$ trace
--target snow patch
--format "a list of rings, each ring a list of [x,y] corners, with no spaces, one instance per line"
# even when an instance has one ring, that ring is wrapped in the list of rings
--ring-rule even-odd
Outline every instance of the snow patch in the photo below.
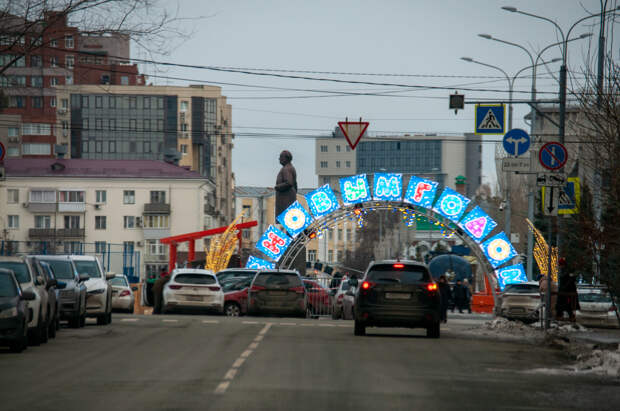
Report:
[[[576,363],[565,367],[557,368],[541,368],[524,371],[527,373],[532,373],[552,375],[574,375],[593,374],[617,378],[620,378],[620,347],[616,350],[603,350],[597,349],[590,352],[579,355]]]

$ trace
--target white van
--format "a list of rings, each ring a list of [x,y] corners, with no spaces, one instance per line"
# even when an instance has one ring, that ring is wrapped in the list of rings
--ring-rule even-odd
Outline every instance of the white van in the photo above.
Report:
[[[97,257],[84,255],[71,255],[70,258],[73,262],[79,275],[88,275],[89,279],[84,282],[87,288],[86,307],[86,316],[97,318],[97,325],[105,325],[111,323],[112,319],[112,288],[107,281],[114,277],[114,273],[105,274]]]

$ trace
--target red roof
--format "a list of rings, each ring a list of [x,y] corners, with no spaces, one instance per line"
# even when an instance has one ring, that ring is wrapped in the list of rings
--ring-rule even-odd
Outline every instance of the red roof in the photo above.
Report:
[[[79,159],[52,159],[48,158],[42,159],[23,158],[19,159],[4,159],[6,177],[77,177],[100,178],[143,178],[206,179],[195,171],[190,171],[185,168],[157,160],[101,160]]]

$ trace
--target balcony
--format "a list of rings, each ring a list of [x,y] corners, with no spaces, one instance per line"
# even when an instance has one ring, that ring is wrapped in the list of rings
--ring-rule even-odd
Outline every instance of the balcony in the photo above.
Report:
[[[75,228],[71,229],[47,229],[33,228],[29,230],[29,238],[34,239],[47,239],[54,238],[58,239],[67,238],[85,238],[85,229],[79,229]]]
[[[170,204],[162,203],[148,203],[144,204],[144,214],[170,214]]]
[[[204,213],[209,215],[213,215],[215,212],[215,208],[213,205],[205,203],[204,206]]]
[[[59,202],[58,205],[58,211],[61,212],[85,212],[86,207],[84,202]]]
[[[147,251],[144,255],[144,261],[147,262],[161,262],[168,261],[168,257],[167,253],[161,254],[152,254],[148,252],[148,249]]]
[[[32,202],[28,203],[23,203],[24,207],[28,209],[31,212],[35,213],[56,212],[56,202],[43,203],[43,202],[37,203],[39,202]]]

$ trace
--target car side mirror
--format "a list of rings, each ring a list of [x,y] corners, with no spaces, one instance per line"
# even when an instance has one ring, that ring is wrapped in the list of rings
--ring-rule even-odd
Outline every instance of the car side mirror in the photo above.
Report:
[[[47,289],[49,289],[53,287],[57,286],[57,280],[55,279],[49,279],[47,283]]]
[[[131,286],[131,290],[135,292],[136,290],[137,292],[138,288],[137,286],[133,286],[132,288]]]
[[[107,272],[106,275],[106,280],[110,280],[116,276],[116,274],[112,272]]]
[[[358,282],[357,278],[353,278],[348,280],[350,286],[357,287],[358,283]]]
[[[83,282],[88,280],[91,277],[87,274],[79,274],[79,282]]]
[[[21,299],[28,301],[35,300],[36,298],[36,296],[34,292],[30,290],[24,290],[26,291],[22,291],[22,294]]]
[[[61,281],[57,281],[56,286],[57,289],[65,289],[67,285],[65,282]]]

